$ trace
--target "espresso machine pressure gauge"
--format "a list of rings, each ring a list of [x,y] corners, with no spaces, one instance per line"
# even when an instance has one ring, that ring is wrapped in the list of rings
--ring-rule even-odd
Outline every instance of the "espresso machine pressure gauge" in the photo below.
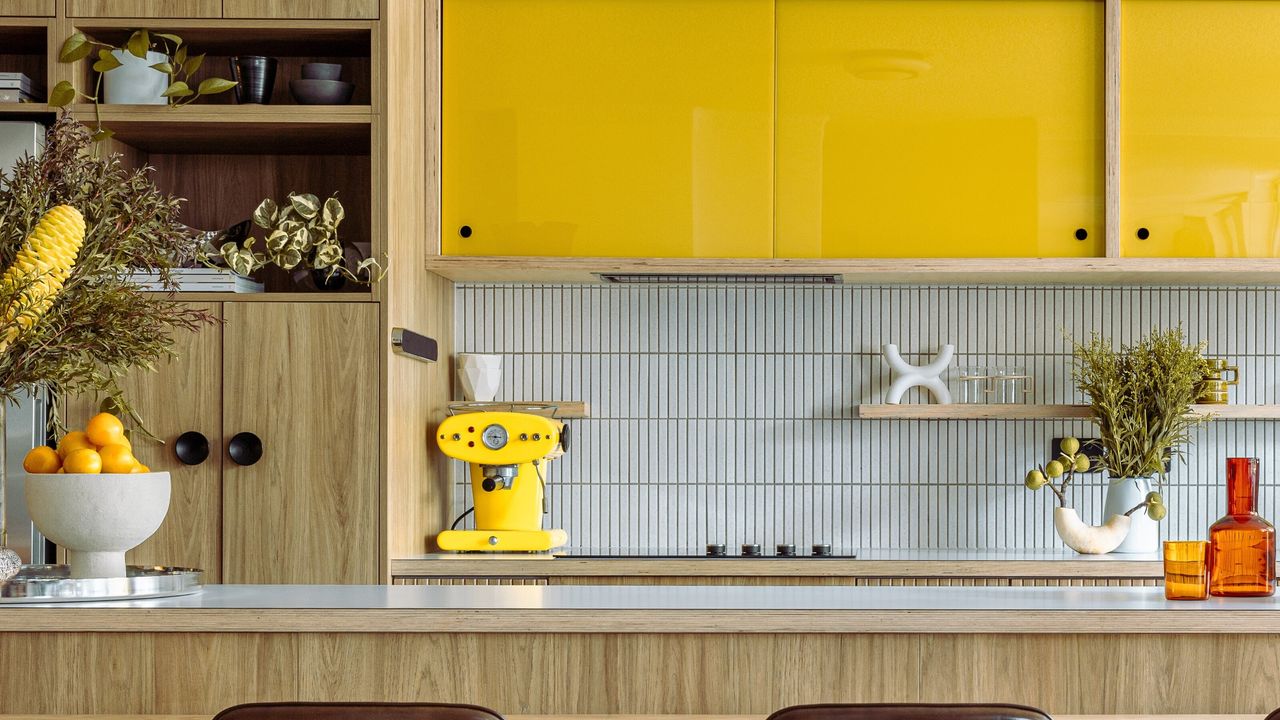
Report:
[[[506,428],[498,424],[491,424],[482,431],[482,441],[485,446],[492,450],[499,450],[507,445],[509,437]]]

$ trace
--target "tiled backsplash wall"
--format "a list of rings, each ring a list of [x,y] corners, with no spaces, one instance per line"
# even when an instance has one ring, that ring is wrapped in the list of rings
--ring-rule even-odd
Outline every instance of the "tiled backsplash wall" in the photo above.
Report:
[[[592,418],[574,421],[575,445],[550,468],[551,526],[567,529],[574,547],[617,547],[699,551],[706,542],[833,543],[838,548],[1061,548],[1051,526],[1051,494],[1027,492],[1020,483],[1028,466],[1044,460],[1053,436],[1091,434],[1087,421],[942,421],[858,419],[856,405],[881,402],[891,376],[879,348],[895,342],[910,362],[922,362],[947,342],[958,347],[949,386],[959,366],[1025,365],[1035,379],[1029,403],[1082,403],[1071,382],[1068,334],[1083,338],[1095,330],[1126,343],[1154,328],[1182,325],[1192,340],[1207,340],[1210,354],[1230,358],[1242,371],[1232,402],[1280,404],[1280,290],[1259,288],[921,287],[797,286],[458,285],[457,350],[505,355],[501,400],[587,400]],[[1263,514],[1278,518],[1277,421],[1217,421],[1197,432],[1186,466],[1176,466],[1166,495],[1171,512],[1161,531],[1169,538],[1199,538],[1224,509],[1222,480],[1225,457],[1248,454],[1263,458]],[[1097,473],[1082,479],[1074,500],[1086,521],[1099,522],[1106,481]],[[454,507],[461,513],[470,501],[464,468],[457,464]],[[927,401],[917,388],[905,402]]]

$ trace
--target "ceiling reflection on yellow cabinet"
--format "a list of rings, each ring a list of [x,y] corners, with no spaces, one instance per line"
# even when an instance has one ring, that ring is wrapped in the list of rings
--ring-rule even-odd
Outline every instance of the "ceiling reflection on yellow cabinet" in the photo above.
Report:
[[[1087,0],[877,0],[861,2],[834,0],[778,0],[776,203],[778,255],[794,257],[997,257],[1102,256],[1104,252],[1104,3]]]
[[[774,0],[445,0],[443,5],[442,250],[454,255],[769,257],[773,249]]]
[[[1124,0],[1122,6],[1121,123],[1121,251],[1124,256],[1167,257],[1280,257],[1277,215],[1280,179],[1280,2],[1249,0]]]

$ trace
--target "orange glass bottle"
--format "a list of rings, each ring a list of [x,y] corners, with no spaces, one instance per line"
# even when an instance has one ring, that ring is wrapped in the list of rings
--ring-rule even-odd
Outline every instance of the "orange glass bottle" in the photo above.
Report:
[[[1269,596],[1275,594],[1276,542],[1274,526],[1256,513],[1259,478],[1259,461],[1255,458],[1228,458],[1227,463],[1227,491],[1228,513],[1211,526],[1209,533],[1210,549],[1210,594],[1216,596]]]

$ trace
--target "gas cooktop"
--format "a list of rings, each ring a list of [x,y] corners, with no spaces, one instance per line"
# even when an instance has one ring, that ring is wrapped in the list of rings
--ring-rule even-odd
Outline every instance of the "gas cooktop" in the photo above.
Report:
[[[619,548],[581,547],[570,547],[554,551],[557,556],[585,559],[740,559],[854,559],[858,556],[855,550],[834,549],[830,544],[818,544],[802,547],[789,544],[780,544],[766,549],[758,544],[744,544],[740,546],[728,546],[718,543],[713,543],[700,550],[684,548],[672,549],[623,547]]]

